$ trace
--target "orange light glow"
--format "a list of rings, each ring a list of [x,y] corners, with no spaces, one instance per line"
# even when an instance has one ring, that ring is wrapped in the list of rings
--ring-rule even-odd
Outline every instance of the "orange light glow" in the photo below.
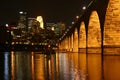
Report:
[[[109,1],[106,14],[104,28],[104,43],[103,41],[104,45],[105,46],[120,46],[120,0],[109,0]]]
[[[73,52],[78,52],[78,34],[77,27],[74,32],[74,36],[73,43]]]
[[[101,32],[99,19],[98,15],[96,11],[93,11],[91,14],[89,21],[88,30],[88,41],[87,39],[88,43],[87,41],[88,47],[92,48],[90,47],[101,47]]]
[[[81,22],[79,35],[79,48],[86,48],[86,35],[85,26],[84,22]]]

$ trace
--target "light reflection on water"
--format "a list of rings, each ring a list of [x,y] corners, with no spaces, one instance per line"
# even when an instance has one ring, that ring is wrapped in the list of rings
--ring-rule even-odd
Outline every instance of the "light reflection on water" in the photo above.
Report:
[[[105,56],[104,59],[105,60],[104,63],[104,79],[107,80],[120,80],[120,68],[119,70],[120,66],[120,56]]]
[[[65,53],[56,52],[56,54],[49,54],[51,55],[42,54],[38,52],[37,53],[33,52],[1,52],[0,61],[0,70],[1,68],[0,75],[1,75],[0,78],[3,80],[120,80],[120,75],[119,77],[120,72],[119,67],[120,69],[120,56],[114,55],[104,55],[102,58],[101,54],[101,49],[95,50],[95,53],[93,49],[89,52],[85,49],[78,53],[73,53],[69,52]],[[98,52],[99,50],[100,52]]]
[[[87,65],[88,69],[87,67],[88,71],[87,69],[88,73],[88,80],[102,80],[102,64],[101,60],[102,62],[101,58],[101,54],[96,54],[96,56],[93,52],[93,54],[88,54],[88,64]]]
[[[4,78],[5,80],[9,80],[9,75],[10,77],[9,72],[9,62],[8,64],[9,60],[8,56],[9,58],[9,53],[7,52],[5,52],[4,57],[5,61],[4,59]]]

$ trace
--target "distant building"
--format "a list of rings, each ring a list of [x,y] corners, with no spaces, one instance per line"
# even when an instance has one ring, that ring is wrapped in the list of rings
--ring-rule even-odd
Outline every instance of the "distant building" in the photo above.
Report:
[[[39,33],[40,29],[40,23],[35,19],[37,18],[28,18],[28,33]]]
[[[59,30],[57,26],[57,24],[53,23],[46,23],[46,27],[45,25],[46,29],[54,31],[55,35],[58,36],[59,36]]]
[[[66,26],[63,22],[59,22],[58,21],[57,26],[59,29],[59,37],[60,35],[61,37],[64,32],[66,28]]]
[[[19,37],[24,36],[25,36],[28,30],[28,17],[27,12],[20,11],[19,14],[19,16],[17,28],[19,32]]]
[[[56,24],[54,23],[46,23],[46,29],[48,29],[53,30],[56,36],[56,37],[60,37],[63,33],[65,30],[65,24],[61,22],[60,22]]]
[[[42,16],[37,16],[36,20],[40,23],[40,28],[44,29],[44,24]]]
[[[17,27],[22,29],[25,30],[27,29],[27,23],[28,25],[27,20],[28,18],[27,13],[27,12],[20,11],[19,14],[18,26]]]

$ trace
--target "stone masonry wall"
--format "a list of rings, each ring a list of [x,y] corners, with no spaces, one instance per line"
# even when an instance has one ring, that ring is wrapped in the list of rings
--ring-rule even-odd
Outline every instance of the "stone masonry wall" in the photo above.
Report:
[[[105,19],[104,30],[104,43],[103,41],[104,46],[120,46],[120,0],[110,0],[108,4],[106,15]]]

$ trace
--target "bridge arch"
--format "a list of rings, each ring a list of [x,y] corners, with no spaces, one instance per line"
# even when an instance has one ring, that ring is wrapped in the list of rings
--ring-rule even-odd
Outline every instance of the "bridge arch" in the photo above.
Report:
[[[78,52],[78,29],[76,27],[74,31],[73,42],[73,52]]]
[[[120,46],[120,0],[109,0],[107,9],[105,17],[104,30],[104,36],[103,45],[106,46]]]
[[[73,49],[73,34],[71,34],[70,39],[70,50],[72,53]]]
[[[65,50],[68,51],[69,51],[69,38],[67,36],[65,39]]]
[[[86,48],[86,31],[84,22],[81,22],[79,32],[79,45],[78,43],[79,47],[80,48]]]
[[[88,29],[87,40],[87,47],[90,48],[97,47],[101,47],[101,33],[100,22],[99,17],[97,11],[92,11],[89,19]]]

